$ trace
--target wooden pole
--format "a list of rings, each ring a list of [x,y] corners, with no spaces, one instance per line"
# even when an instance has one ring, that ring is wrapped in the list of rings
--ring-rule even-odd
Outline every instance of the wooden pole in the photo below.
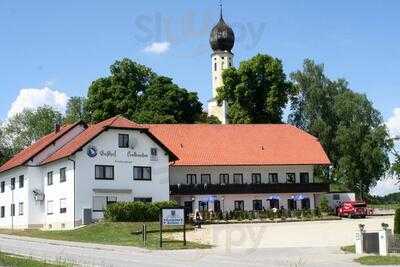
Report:
[[[183,232],[184,246],[186,246],[186,226],[185,221],[184,219]]]

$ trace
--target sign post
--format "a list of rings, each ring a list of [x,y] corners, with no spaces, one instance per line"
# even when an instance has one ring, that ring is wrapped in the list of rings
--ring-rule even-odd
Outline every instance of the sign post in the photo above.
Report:
[[[162,235],[163,227],[164,225],[168,226],[183,226],[183,242],[186,247],[186,234],[185,217],[184,207],[179,207],[177,208],[164,208],[161,210],[160,219],[160,247],[162,247]]]

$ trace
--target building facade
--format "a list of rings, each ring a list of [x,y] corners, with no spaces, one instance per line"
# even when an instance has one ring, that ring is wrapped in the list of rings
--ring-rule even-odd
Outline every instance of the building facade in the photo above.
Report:
[[[46,136],[20,153],[0,168],[0,228],[35,228],[58,229],[71,229],[84,223],[86,211],[89,220],[101,218],[106,205],[118,201],[143,201],[147,202],[169,200],[169,161],[174,158],[172,153],[144,128],[123,118],[117,117],[89,127],[81,122],[61,129]]]

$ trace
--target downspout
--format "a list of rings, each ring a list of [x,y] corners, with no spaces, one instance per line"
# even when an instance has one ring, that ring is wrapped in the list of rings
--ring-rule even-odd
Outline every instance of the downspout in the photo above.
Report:
[[[75,222],[75,210],[76,202],[75,204],[76,200],[76,164],[75,160],[72,159],[68,157],[68,160],[72,162],[73,162],[73,172],[74,180],[73,178],[74,190],[74,194],[73,201],[74,205],[73,210],[73,225],[74,229],[76,227]]]

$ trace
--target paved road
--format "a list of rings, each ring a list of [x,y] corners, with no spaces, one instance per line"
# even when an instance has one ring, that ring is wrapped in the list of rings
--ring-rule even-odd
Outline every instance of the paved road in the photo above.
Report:
[[[380,230],[383,222],[387,223],[392,229],[394,218],[393,216],[385,216],[383,217],[370,217],[366,219],[347,219],[331,221],[298,222],[276,223],[248,224],[212,225],[206,225],[201,229],[194,231],[188,233],[187,237],[190,240],[212,244],[224,249],[237,248],[247,249],[256,248],[286,248],[290,247],[295,248],[306,247],[339,247],[345,245],[350,245],[354,243],[354,236],[356,231],[358,231],[359,224],[364,224],[367,231],[373,231]]]
[[[258,266],[294,266],[298,267],[305,266],[325,267],[330,266],[350,266],[359,266],[353,262],[354,255],[341,253],[337,247],[315,248],[270,248],[248,249],[233,249],[229,250],[219,248],[208,250],[163,251],[149,251],[137,248],[90,244],[59,241],[51,241],[31,238],[0,235],[0,251],[9,252],[50,260],[66,261],[76,263],[86,266],[119,266],[123,267],[128,266],[161,266],[166,267],[171,266],[205,266],[209,267],[216,266],[220,267],[227,266],[231,267]]]

